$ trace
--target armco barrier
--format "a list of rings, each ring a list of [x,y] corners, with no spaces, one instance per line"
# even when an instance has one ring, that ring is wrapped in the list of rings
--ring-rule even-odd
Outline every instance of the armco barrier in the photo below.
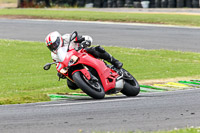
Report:
[[[86,1],[82,0],[81,1],[86,3],[84,4],[92,3],[94,6],[95,7],[127,7],[141,8],[141,2],[144,1],[148,1],[150,2],[149,7],[152,8],[181,8],[185,7],[194,8],[199,8],[200,6],[199,0],[84,0]],[[77,0],[78,3],[79,0]]]
[[[55,5],[61,6],[64,5],[73,6],[84,7],[88,7],[105,8],[109,8],[116,7],[114,8],[121,7],[126,7],[133,8],[131,7],[137,8],[141,8],[141,2],[145,1],[149,1],[149,3],[148,7],[151,8],[185,8],[183,7],[192,8],[199,8],[200,6],[199,0],[51,0],[45,0],[46,6]],[[21,4],[20,4],[23,8],[23,3],[27,3],[30,1],[28,0],[19,0]],[[42,0],[36,0],[36,3],[40,3],[44,1]]]

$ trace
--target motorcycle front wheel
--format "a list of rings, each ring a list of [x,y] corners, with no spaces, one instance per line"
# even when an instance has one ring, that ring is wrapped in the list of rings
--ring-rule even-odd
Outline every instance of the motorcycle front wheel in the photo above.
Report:
[[[90,81],[86,78],[85,77],[81,72],[78,71],[76,72],[72,75],[72,77],[77,86],[84,92],[91,97],[95,99],[102,99],[106,96],[105,95],[104,89],[100,82]]]
[[[125,82],[124,87],[121,91],[124,95],[129,96],[136,96],[138,95],[140,91],[140,87],[139,84],[135,78],[126,70],[122,68],[125,79]],[[129,80],[130,79],[132,80]]]
[[[78,89],[78,86],[74,83],[68,79],[67,78],[67,83],[68,87],[72,90],[74,90]]]

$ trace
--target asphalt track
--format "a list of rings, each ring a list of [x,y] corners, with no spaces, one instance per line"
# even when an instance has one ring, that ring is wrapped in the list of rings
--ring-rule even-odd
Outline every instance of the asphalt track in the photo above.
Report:
[[[51,32],[56,30],[63,34],[66,33],[70,33],[76,29],[80,35],[91,35],[94,40],[94,44],[118,46],[129,47],[133,48],[156,49],[167,49],[174,50],[189,51],[198,52],[200,51],[199,38],[200,32],[200,28],[193,28],[168,26],[148,25],[132,24],[128,23],[124,24],[116,23],[81,22],[73,21],[55,21],[49,20],[51,21],[41,20],[18,20],[0,19],[0,38],[5,39],[12,39],[34,41],[40,41],[44,42],[46,35]]]
[[[199,99],[200,89],[192,89],[190,90],[156,93],[142,93],[138,96],[133,98],[128,98],[123,96],[103,99],[104,100],[94,100],[89,98],[76,100],[67,100],[41,103],[14,105],[0,105],[0,132],[3,133],[48,133],[64,133],[62,132],[71,133],[81,132],[85,133],[95,131],[135,131],[140,130],[144,131],[165,130],[170,130],[176,128],[181,128],[193,126],[200,126],[200,97]],[[100,24],[72,22],[45,21],[23,20],[16,20],[0,19],[0,38],[7,39],[11,39],[35,41],[43,41],[47,33],[56,30],[60,31],[62,33],[68,32],[77,29],[80,34],[87,34],[92,35],[95,43],[106,45],[115,45],[127,47],[138,47],[148,49],[166,49],[187,51],[200,52],[199,40],[200,30],[196,28],[171,27],[146,25],[116,24]]]
[[[123,97],[109,98],[101,100],[86,99],[72,100],[66,100],[55,102],[41,103],[17,105],[4,105],[0,106],[0,129],[1,133],[77,133],[81,131],[81,133],[91,133],[94,131],[138,131],[171,130],[175,128],[182,128],[200,125],[200,104],[199,106],[200,100],[199,96],[200,94],[200,89],[193,89],[195,90],[190,90],[160,93],[148,93],[140,94],[138,97],[132,98]]]

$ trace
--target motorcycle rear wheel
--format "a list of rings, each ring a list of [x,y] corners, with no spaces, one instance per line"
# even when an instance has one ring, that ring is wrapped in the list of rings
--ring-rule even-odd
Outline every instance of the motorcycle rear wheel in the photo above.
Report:
[[[122,93],[127,96],[137,96],[139,94],[140,90],[140,88],[139,84],[135,78],[126,70],[122,68],[125,73],[129,76],[131,76],[129,77],[133,79],[131,80],[125,80],[124,88],[121,90],[121,94]]]
[[[86,81],[87,80],[82,73],[78,71],[79,72],[75,72],[72,76],[73,79],[78,87],[84,92],[91,97],[95,99],[103,99],[105,96],[105,94],[103,86],[102,87],[101,83],[97,82],[97,86],[98,85],[100,89],[99,90],[95,90],[95,87],[94,89],[93,85]]]

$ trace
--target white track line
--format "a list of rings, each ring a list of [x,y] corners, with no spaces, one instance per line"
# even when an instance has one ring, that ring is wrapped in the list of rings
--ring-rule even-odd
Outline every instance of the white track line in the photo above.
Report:
[[[38,105],[40,106],[47,107],[56,106],[60,106],[75,105],[89,104],[102,103],[114,102],[125,101],[135,100],[138,99],[136,100],[140,99],[144,99],[144,97],[134,97],[132,98],[118,99],[114,99],[110,100],[106,99],[94,101],[82,102],[73,103],[69,103],[55,104],[42,105]]]
[[[102,103],[115,102],[124,101],[139,100],[149,98],[144,96],[151,95],[167,94],[166,95],[172,94],[185,92],[199,90],[198,88],[196,89],[180,90],[174,91],[170,91],[158,92],[142,93],[138,95],[142,95],[142,97],[136,97],[138,96],[134,97],[130,98],[131,97],[127,98],[126,97],[123,99],[113,99],[111,100],[107,99],[92,101],[83,102],[71,103],[63,103],[53,104],[37,105],[40,106],[46,107],[59,106],[63,106],[78,105],[89,104]]]
[[[59,22],[64,23],[62,22],[69,23],[78,23],[93,24],[100,24],[115,25],[121,25],[136,26],[140,26],[155,27],[160,27],[175,28],[181,28],[196,29],[200,29],[200,27],[196,27],[184,26],[168,25],[160,24],[151,24],[145,23],[147,24],[143,23],[130,23],[114,22],[110,22],[94,21],[86,21],[70,20],[56,20],[40,19],[14,19],[17,20],[31,21],[46,22]]]

